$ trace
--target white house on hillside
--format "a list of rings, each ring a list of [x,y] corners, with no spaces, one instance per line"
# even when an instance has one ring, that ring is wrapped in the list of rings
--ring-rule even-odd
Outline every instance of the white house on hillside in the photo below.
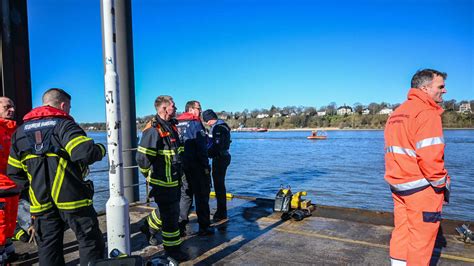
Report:
[[[393,113],[393,109],[385,107],[386,108],[384,108],[377,113],[380,114],[384,114],[391,115],[389,114]]]
[[[269,114],[265,114],[261,113],[262,114],[259,114],[255,117],[258,118],[265,118],[269,117]]]
[[[464,103],[460,105],[459,110],[458,112],[461,113],[472,113],[472,112],[471,108],[470,103]]]
[[[317,116],[325,116],[326,115],[326,111],[318,111],[317,114]]]
[[[342,106],[337,109],[337,115],[344,115],[348,114],[348,115],[353,113],[353,111],[352,107],[348,106]]]
[[[370,110],[367,108],[362,110],[362,115],[369,115],[370,114]]]

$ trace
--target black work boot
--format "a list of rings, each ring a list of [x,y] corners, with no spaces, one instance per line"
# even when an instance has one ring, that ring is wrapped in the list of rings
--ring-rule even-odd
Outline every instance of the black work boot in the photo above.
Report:
[[[147,221],[145,220],[143,224],[140,228],[140,230],[144,235],[145,233],[146,238],[148,241],[149,245],[153,245],[155,246],[159,244],[157,239],[155,238],[154,234],[155,234],[154,230],[150,228]]]
[[[200,227],[198,232],[198,236],[207,236],[214,235],[215,231],[213,227],[208,227],[202,228]]]

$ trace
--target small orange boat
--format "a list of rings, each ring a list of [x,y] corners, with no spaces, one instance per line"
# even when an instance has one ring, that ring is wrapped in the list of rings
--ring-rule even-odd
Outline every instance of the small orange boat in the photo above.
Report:
[[[319,131],[315,130],[317,131],[312,131],[312,132],[311,136],[308,136],[307,139],[318,140],[322,140],[327,139],[327,133],[324,131]]]

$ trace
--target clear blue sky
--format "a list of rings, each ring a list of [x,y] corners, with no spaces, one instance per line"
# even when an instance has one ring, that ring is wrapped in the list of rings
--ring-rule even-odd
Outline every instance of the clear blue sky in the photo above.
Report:
[[[174,96],[179,111],[183,110],[186,101],[193,99],[199,100],[205,109],[236,111],[274,106],[323,106],[335,101],[337,105],[376,102],[400,103],[405,99],[411,77],[417,69],[434,68],[448,73],[446,99],[474,100],[474,5],[472,0],[336,0],[332,1],[300,0],[198,0],[132,0],[133,35],[137,116],[154,114],[153,101],[160,93]],[[50,87],[62,87],[73,95],[72,114],[79,122],[105,121],[104,81],[103,77],[100,0],[28,0],[28,6],[33,105],[38,107],[43,92]]]

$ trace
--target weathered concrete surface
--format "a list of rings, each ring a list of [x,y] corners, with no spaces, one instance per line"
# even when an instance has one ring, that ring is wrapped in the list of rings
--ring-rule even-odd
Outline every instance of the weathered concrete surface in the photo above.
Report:
[[[273,201],[249,198],[235,198],[229,201],[229,221],[215,226],[216,232],[214,236],[201,237],[194,234],[198,228],[194,214],[188,228],[188,236],[184,238],[183,249],[191,256],[191,260],[182,265],[207,265],[211,264],[222,265],[288,265],[339,265],[343,264],[368,265],[389,265],[388,252],[388,245],[392,228],[392,214],[353,209],[323,206],[319,206],[312,216],[298,222],[292,220],[284,222],[280,219],[280,215],[272,212]],[[444,234],[440,232],[433,261],[441,265],[474,265],[474,245],[469,245],[456,240],[454,228],[462,223],[460,221],[443,221]],[[150,212],[152,208],[145,205],[138,205],[130,208],[132,250],[134,255],[142,255],[146,260],[164,254],[161,246],[149,246],[143,235],[139,231],[140,220]],[[78,251],[74,236],[70,230],[65,234],[65,257],[69,265],[78,264]],[[22,263],[29,265],[37,263],[37,255],[35,246],[16,243],[17,253],[30,252],[32,258]],[[105,216],[100,216],[101,228],[105,232]],[[213,210],[216,202],[211,198],[211,206]]]

